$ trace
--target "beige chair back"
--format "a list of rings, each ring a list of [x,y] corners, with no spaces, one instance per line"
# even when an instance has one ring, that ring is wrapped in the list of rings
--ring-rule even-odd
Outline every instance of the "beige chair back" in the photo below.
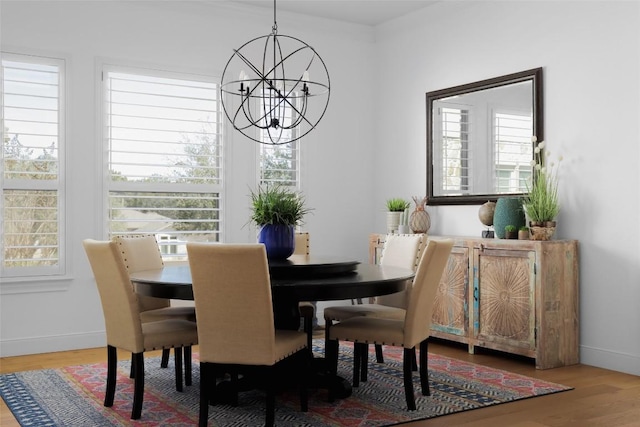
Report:
[[[386,237],[380,261],[380,265],[400,267],[415,270],[420,259],[421,250],[423,241],[426,238],[424,234],[388,234]],[[378,297],[374,300],[377,304],[399,308],[406,308],[411,290],[411,283],[408,281],[405,291]]]
[[[88,239],[83,241],[83,245],[92,269],[98,289],[102,305],[106,328],[107,344],[119,348],[136,353],[144,352],[144,344],[137,297],[132,288],[128,273],[115,242]]]
[[[430,330],[433,307],[436,294],[441,278],[448,261],[453,245],[453,240],[435,240],[431,239],[423,253],[416,272],[405,318],[404,331],[404,348],[411,348],[418,344],[430,335]]]
[[[262,244],[187,243],[187,250],[191,272],[198,330],[199,352],[201,362],[220,363],[230,363],[252,365],[271,365],[276,362],[275,331],[269,271],[265,248]]]
[[[309,242],[309,232],[295,232],[295,247],[293,255],[310,255]]]
[[[155,269],[163,268],[164,264],[155,236],[151,235],[121,235],[111,238],[117,245],[121,256],[129,274],[141,271]],[[169,307],[171,301],[167,299],[139,296],[138,300],[139,306],[141,312]]]

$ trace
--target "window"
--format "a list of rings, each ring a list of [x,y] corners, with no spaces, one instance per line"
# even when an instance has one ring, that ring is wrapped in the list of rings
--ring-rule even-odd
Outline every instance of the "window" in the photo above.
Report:
[[[298,188],[300,183],[299,174],[299,166],[300,162],[299,157],[299,148],[298,141],[295,141],[280,145],[272,145],[260,144],[260,183],[265,185],[276,184]]]
[[[2,277],[57,275],[64,274],[62,237],[63,233],[63,192],[64,108],[64,93],[65,65],[64,60],[3,52],[1,72],[2,96],[2,133],[3,145],[1,162],[0,209],[2,216],[0,220],[1,241],[0,272]]]
[[[183,74],[179,75],[142,70],[124,69],[110,66],[105,68],[103,75],[104,91],[104,129],[108,155],[106,163],[108,211],[108,231],[110,236],[117,234],[155,234],[158,238],[161,251],[166,258],[177,258],[186,256],[186,241],[222,241],[221,215],[223,156],[221,109],[217,85],[212,78]]]
[[[530,114],[494,112],[494,140],[495,188],[498,193],[524,193],[528,191],[527,186],[531,178],[532,168],[530,163],[533,156],[531,137],[533,130],[533,121]]]
[[[300,159],[299,140],[291,142],[287,142],[294,138],[298,129],[278,129],[277,132],[282,132],[280,139],[283,144],[276,145],[270,144],[259,144],[259,185],[279,185],[300,188]],[[285,126],[289,125],[293,118],[294,110],[288,105],[283,104],[285,120]],[[260,130],[261,141],[266,142],[270,141],[268,130]]]
[[[436,144],[442,151],[438,157],[442,159],[442,163],[434,166],[434,177],[438,182],[438,188],[442,188],[443,194],[468,194],[472,184],[471,178],[472,174],[470,167],[471,152],[470,135],[470,110],[466,108],[452,107],[439,108],[439,119],[435,125],[440,128],[435,135],[440,139],[441,143]]]

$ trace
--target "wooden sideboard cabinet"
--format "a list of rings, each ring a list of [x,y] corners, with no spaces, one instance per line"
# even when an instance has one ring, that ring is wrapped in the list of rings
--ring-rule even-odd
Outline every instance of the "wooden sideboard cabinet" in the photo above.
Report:
[[[533,358],[538,369],[546,369],[579,363],[578,336],[579,332],[578,269],[578,242],[574,240],[558,240],[546,241],[491,239],[467,237],[430,236],[426,239],[452,238],[455,243],[446,269],[440,283],[435,302],[432,323],[432,336],[467,344],[471,354],[475,347],[483,347]],[[378,262],[386,234],[371,234],[370,239],[370,262]]]

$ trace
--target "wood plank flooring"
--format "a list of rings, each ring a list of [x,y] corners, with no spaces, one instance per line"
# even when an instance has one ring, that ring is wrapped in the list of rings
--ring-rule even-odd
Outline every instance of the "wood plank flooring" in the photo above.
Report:
[[[456,344],[437,342],[430,344],[429,351],[451,357],[571,386],[575,388],[571,391],[514,402],[413,423],[405,424],[410,427],[456,426],[473,427],[489,426],[494,427],[510,426],[515,427],[585,427],[589,426],[616,427],[640,427],[640,377],[583,365],[545,370],[536,370],[531,360],[479,349],[479,354],[469,355],[465,348]],[[35,355],[0,358],[0,373],[63,367],[69,365],[86,364],[106,360],[106,349],[101,348]],[[0,398],[0,426],[7,427],[20,426]],[[119,358],[130,357],[127,353],[119,352]]]

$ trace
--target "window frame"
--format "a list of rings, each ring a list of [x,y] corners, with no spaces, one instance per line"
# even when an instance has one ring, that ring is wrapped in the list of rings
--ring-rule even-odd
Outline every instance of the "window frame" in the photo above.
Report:
[[[97,110],[99,127],[98,132],[102,150],[102,156],[99,169],[102,179],[102,229],[105,236],[111,237],[110,224],[110,193],[115,191],[128,192],[145,190],[156,193],[218,193],[218,218],[219,228],[216,233],[220,242],[224,241],[226,232],[225,228],[226,180],[226,168],[228,153],[226,139],[227,129],[221,105],[219,85],[219,78],[211,73],[195,72],[188,70],[178,70],[173,67],[163,67],[132,64],[124,64],[120,61],[101,60],[98,65],[98,86],[100,95],[97,100],[99,106]],[[220,172],[219,183],[215,184],[175,183],[156,183],[152,185],[132,182],[124,183],[111,181],[109,168],[110,147],[108,131],[109,127],[108,117],[107,76],[109,72],[139,75],[143,76],[183,80],[199,81],[216,84],[217,103],[216,112],[218,131],[220,138]],[[171,250],[162,249],[165,261],[172,259],[184,259],[186,254],[171,258]],[[155,234],[166,234],[158,232],[149,232]]]
[[[19,49],[8,48],[2,51],[2,60],[45,65],[57,67],[58,79],[58,94],[57,103],[58,107],[57,124],[58,129],[57,136],[58,140],[57,149],[57,177],[53,180],[32,180],[28,179],[8,180],[4,179],[4,160],[0,161],[0,211],[4,210],[4,190],[56,191],[57,195],[57,247],[58,253],[57,264],[53,266],[19,267],[8,268],[4,267],[4,238],[0,239],[0,275],[3,279],[3,283],[34,281],[38,282],[47,281],[47,285],[43,288],[37,286],[33,289],[27,290],[21,285],[16,289],[3,287],[3,293],[32,292],[47,291],[67,288],[60,281],[67,281],[66,275],[68,270],[66,212],[67,199],[66,192],[66,174],[67,138],[66,131],[68,116],[68,98],[67,94],[68,80],[68,68],[69,60],[65,55],[26,51]],[[1,117],[4,124],[4,66],[2,66],[0,81],[2,96],[0,103]],[[0,220],[0,230],[4,236],[4,223]],[[5,132],[3,127],[2,132],[4,138]]]
[[[256,151],[256,168],[257,174],[256,183],[258,187],[269,185],[282,185],[290,188],[296,191],[302,191],[302,148],[301,139],[296,139],[283,144],[258,143]],[[269,149],[279,150],[284,147],[288,147],[289,150],[295,151],[297,157],[294,161],[296,165],[295,169],[289,169],[295,176],[294,185],[286,185],[274,180],[263,180],[263,175],[268,169],[263,169],[263,150]],[[263,141],[269,141],[268,135],[265,139],[266,130],[256,129],[256,139]],[[296,138],[300,131],[300,126],[291,129],[292,139]],[[290,107],[285,106],[288,110]]]
[[[530,184],[533,176],[533,170],[529,159],[533,157],[533,148],[530,135],[533,132],[534,126],[533,118],[528,111],[511,108],[498,108],[491,106],[489,111],[492,125],[490,130],[491,152],[490,171],[492,176],[488,178],[493,180],[493,188],[501,195],[521,194],[529,192],[526,186]],[[521,136],[525,141],[521,146],[528,149],[529,153],[523,157],[523,161],[519,164],[509,164],[504,162],[500,163],[498,156],[501,151],[497,150],[499,125],[500,117],[504,120],[520,120],[526,123],[526,118],[530,118],[530,126],[517,128],[527,132]],[[499,175],[500,171],[509,172],[510,176],[507,179],[511,182],[525,183],[525,188],[520,188],[515,191],[497,191],[501,189],[498,183],[502,179]],[[513,168],[505,168],[506,165],[513,166]],[[521,164],[525,169],[520,168]]]
[[[437,155],[436,158],[442,159],[443,164],[433,164],[433,175],[434,185],[442,191],[441,196],[456,195],[464,195],[473,191],[477,178],[477,171],[471,169],[472,165],[472,160],[476,155],[474,147],[473,133],[470,129],[477,125],[477,108],[471,105],[453,102],[442,102],[438,109],[438,120],[434,120],[433,127],[434,135],[437,135],[438,141],[444,140],[445,136],[444,122],[445,122],[442,110],[447,109],[457,112],[461,115],[465,115],[467,119],[464,124],[468,129],[464,132],[467,136],[464,141],[460,137],[461,145],[466,144],[466,150],[461,147],[460,164],[459,168],[462,174],[457,178],[461,180],[460,188],[450,188],[445,183],[445,167],[443,163],[446,159],[443,152],[443,143],[435,144],[434,150]],[[465,182],[465,189],[462,188],[462,182]]]

